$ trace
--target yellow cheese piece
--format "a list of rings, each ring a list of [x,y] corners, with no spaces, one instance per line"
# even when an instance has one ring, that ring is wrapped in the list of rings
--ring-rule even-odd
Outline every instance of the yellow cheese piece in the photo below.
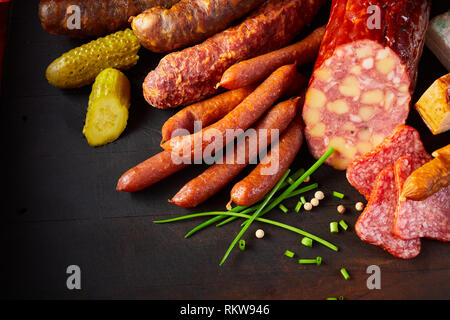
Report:
[[[434,135],[450,130],[450,72],[435,81],[425,92],[417,102],[415,106],[422,118]]]

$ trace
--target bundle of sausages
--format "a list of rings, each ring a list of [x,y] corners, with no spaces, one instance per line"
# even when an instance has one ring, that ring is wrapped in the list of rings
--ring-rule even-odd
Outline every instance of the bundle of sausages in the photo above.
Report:
[[[165,108],[195,102],[177,113],[164,124],[162,130],[163,139],[161,145],[165,150],[126,172],[118,181],[117,190],[133,192],[147,187],[186,167],[197,159],[194,148],[200,146],[199,152],[209,149],[219,150],[223,148],[227,131],[255,129],[257,146],[250,146],[250,139],[243,134],[245,138],[203,173],[185,185],[170,201],[181,207],[193,207],[205,201],[231,182],[250,162],[258,157],[257,151],[271,146],[271,132],[276,129],[281,135],[276,145],[278,152],[269,152],[246,178],[236,184],[231,191],[231,200],[238,205],[250,205],[259,201],[273,187],[295,158],[303,142],[303,123],[300,112],[304,100],[299,98],[307,80],[296,71],[296,66],[313,61],[317,54],[324,31],[323,27],[316,30],[308,37],[297,43],[239,63],[229,69],[235,62],[259,53],[276,49],[288,43],[312,18],[324,1],[284,0],[269,0],[240,24],[224,31],[196,46],[165,56],[157,68],[148,75],[144,83],[144,93],[147,100],[155,106]],[[218,85],[231,90],[201,101],[197,101],[217,92]],[[204,129],[194,133],[194,121],[201,121]],[[276,161],[276,171],[267,174],[268,167]],[[269,133],[264,139],[259,139],[259,132]],[[189,159],[189,161],[174,161],[174,156],[179,159]],[[217,139],[218,131],[224,139]],[[244,153],[244,159],[239,158]]]
[[[187,107],[169,119],[163,127],[164,131],[163,139],[169,139],[161,144],[165,150],[126,172],[118,181],[117,191],[137,191],[163,179],[187,166],[196,159],[196,151],[203,155],[203,151],[214,146],[214,150],[219,150],[224,147],[225,139],[211,139],[213,130],[216,138],[218,132],[225,137],[230,130],[245,130],[251,127],[255,129],[257,146],[250,146],[250,139],[243,139],[237,146],[222,157],[222,161],[218,161],[199,176],[186,184],[170,201],[181,207],[194,207],[211,197],[234,179],[254,158],[258,157],[258,150],[268,147],[273,139],[269,135],[275,130],[282,134],[277,144],[279,152],[273,154],[269,152],[246,178],[235,185],[231,193],[231,200],[239,205],[249,205],[258,202],[277,182],[293,161],[301,146],[303,139],[303,126],[301,118],[295,118],[300,104],[300,98],[289,99],[274,105],[277,100],[294,95],[298,95],[300,88],[306,84],[306,80],[296,72],[296,66],[293,64],[280,67],[258,86],[251,86],[226,92],[204,101]],[[202,125],[207,127],[200,131],[184,136],[167,136],[179,129],[192,131],[194,118],[203,121]],[[271,174],[264,173],[264,168],[276,160],[278,165]],[[177,165],[176,158],[191,160]],[[269,133],[265,139],[259,139],[260,132]],[[186,140],[193,141],[200,141],[200,143],[187,144]],[[184,145],[190,145],[189,149],[185,151]],[[223,115],[224,108],[230,111]],[[199,151],[194,150],[194,146],[200,147]],[[245,158],[240,160],[242,153]],[[292,92],[293,87],[296,92]]]

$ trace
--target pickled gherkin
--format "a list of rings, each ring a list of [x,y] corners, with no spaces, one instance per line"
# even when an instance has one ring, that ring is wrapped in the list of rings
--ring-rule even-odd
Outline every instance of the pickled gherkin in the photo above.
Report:
[[[102,71],[96,78],[90,95],[86,118],[83,132],[90,146],[100,146],[114,141],[119,137],[126,127],[128,118],[128,111],[130,104],[130,83],[126,76],[117,69],[109,68]]]
[[[137,54],[141,44],[130,28],[93,41],[71,50],[52,62],[48,67],[46,71],[46,77],[50,84],[59,88],[78,88],[92,83],[100,72],[107,68],[113,68],[123,70],[127,70],[136,64],[139,58]]]

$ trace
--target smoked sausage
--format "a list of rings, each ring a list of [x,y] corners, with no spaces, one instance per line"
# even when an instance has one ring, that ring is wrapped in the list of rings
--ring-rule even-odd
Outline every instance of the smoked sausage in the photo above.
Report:
[[[230,182],[247,166],[249,162],[256,158],[260,150],[266,148],[272,139],[272,130],[277,130],[281,134],[296,115],[299,98],[283,101],[272,108],[268,112],[257,124],[254,128],[255,132],[255,136],[244,140],[240,140],[244,143],[238,143],[236,147],[228,153],[217,163],[211,166],[200,175],[183,186],[177,194],[169,201],[180,207],[194,207],[210,198]],[[260,139],[260,134],[267,134],[266,139]],[[243,155],[246,158],[241,161],[239,157]],[[257,146],[249,146],[252,142]]]
[[[285,46],[296,36],[305,25],[309,24],[315,14],[325,0],[269,0],[238,25],[227,29],[217,34],[195,46],[187,48],[181,51],[168,54],[162,59],[156,69],[148,74],[143,84],[143,93],[146,100],[150,105],[159,108],[168,108],[188,105],[202,100],[217,93],[217,85],[224,71],[238,61],[244,60]]]
[[[229,26],[233,21],[242,17],[266,0],[198,0],[194,1],[190,0],[182,0],[169,9],[165,9],[160,7],[153,7],[143,12],[136,17],[132,18],[132,27],[134,32],[144,47],[154,52],[167,52],[193,44],[197,43],[218,32]]]
[[[182,135],[178,129],[183,129],[193,133],[194,131],[194,122],[199,121],[205,127],[221,119],[247,97],[258,86],[254,85],[228,91],[184,108],[166,121],[162,128],[162,143],[169,140],[174,137]],[[299,73],[296,74],[292,84],[282,96],[282,98],[289,98],[301,95],[304,95],[304,90],[307,79]]]
[[[100,1],[96,0],[41,0],[39,6],[39,16],[43,28],[51,34],[64,35],[77,38],[97,37],[123,29],[129,25],[128,21],[129,17],[138,14],[147,9],[156,6],[160,6],[169,8],[180,0],[104,0]],[[76,18],[77,10],[79,10],[79,26],[76,25]]]

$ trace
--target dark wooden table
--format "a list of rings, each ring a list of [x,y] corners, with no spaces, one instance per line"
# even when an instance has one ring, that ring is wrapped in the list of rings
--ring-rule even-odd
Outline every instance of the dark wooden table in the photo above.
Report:
[[[219,229],[211,227],[185,241],[184,234],[201,220],[162,225],[153,225],[152,220],[178,216],[185,213],[222,209],[228,200],[228,188],[195,210],[183,210],[166,202],[183,184],[206,168],[200,165],[189,168],[144,191],[133,194],[115,192],[116,179],[127,169],[159,151],[161,125],[176,110],[162,111],[148,106],[142,97],[141,84],[146,74],[155,67],[161,56],[142,50],[139,64],[127,73],[132,83],[132,103],[128,128],[116,142],[100,148],[89,147],[81,132],[84,121],[90,87],[73,90],[59,90],[49,85],[44,76],[46,66],[56,57],[82,42],[49,35],[41,29],[37,15],[37,1],[17,0],[12,4],[1,99],[3,140],[2,155],[3,207],[0,226],[2,296],[13,298],[68,298],[227,299],[321,299],[341,295],[348,299],[450,299],[450,252],[448,244],[423,239],[422,252],[416,259],[406,261],[394,258],[379,248],[362,242],[352,228],[358,216],[353,204],[364,199],[346,182],[345,174],[324,166],[312,178],[328,196],[318,208],[309,213],[282,213],[275,209],[269,216],[323,237],[339,246],[339,253],[316,244],[312,249],[300,245],[301,237],[281,229],[255,223],[244,237],[248,246],[245,252],[234,250],[223,267],[217,265],[240,226],[235,222]],[[425,48],[420,68],[415,100],[437,78],[447,72],[429,50]],[[449,134],[432,136],[414,110],[407,122],[419,130],[428,152],[449,143]],[[68,290],[66,286],[66,267],[77,264],[81,269],[81,290]],[[381,290],[368,290],[366,268],[377,264],[381,269]],[[282,256],[286,248],[305,258],[323,257],[324,263],[319,267],[298,265],[297,260]],[[344,218],[351,226],[350,231],[330,235],[329,222]],[[304,145],[292,168],[308,167],[314,161]],[[432,16],[447,10],[444,1],[435,1]],[[254,237],[255,229],[263,227],[267,235],[262,241]],[[317,26],[327,21],[326,7],[313,24]],[[350,272],[351,279],[346,282],[338,272],[342,266]],[[335,209],[340,202],[350,209],[341,217]],[[342,201],[329,195],[334,189],[347,195]],[[296,206],[294,200],[286,203],[289,208]]]

